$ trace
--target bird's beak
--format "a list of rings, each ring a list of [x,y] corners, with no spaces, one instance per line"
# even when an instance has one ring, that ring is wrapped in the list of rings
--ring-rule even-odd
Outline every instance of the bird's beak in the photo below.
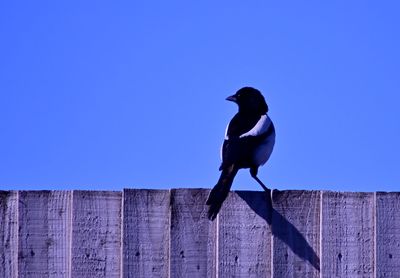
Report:
[[[237,99],[235,95],[233,95],[228,97],[227,96],[226,100],[234,102],[237,102]]]

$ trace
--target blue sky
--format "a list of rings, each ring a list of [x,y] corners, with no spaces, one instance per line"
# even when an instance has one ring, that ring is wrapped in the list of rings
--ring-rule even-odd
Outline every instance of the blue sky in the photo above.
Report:
[[[319,189],[349,191],[398,191],[400,184],[400,89],[400,29],[400,1],[85,1],[1,1],[0,9],[0,189],[73,189],[118,190],[125,188],[149,188],[212,187],[218,179],[219,151],[226,125],[238,108],[224,99],[243,86],[253,86],[262,91],[270,107],[270,116],[276,125],[277,141],[271,160],[259,170],[259,177],[273,189]],[[233,184],[233,190],[261,190],[258,184],[250,178],[247,170],[242,170]]]

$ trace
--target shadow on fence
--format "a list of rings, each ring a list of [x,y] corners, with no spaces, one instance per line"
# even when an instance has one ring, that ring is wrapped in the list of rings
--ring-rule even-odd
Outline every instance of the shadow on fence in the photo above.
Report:
[[[295,226],[291,223],[281,214],[272,207],[270,198],[264,194],[259,194],[259,192],[249,191],[237,191],[238,196],[244,200],[253,211],[267,222],[271,226],[272,234],[284,242],[296,255],[310,263],[315,269],[320,270],[320,260],[316,253],[307,241],[306,239]]]

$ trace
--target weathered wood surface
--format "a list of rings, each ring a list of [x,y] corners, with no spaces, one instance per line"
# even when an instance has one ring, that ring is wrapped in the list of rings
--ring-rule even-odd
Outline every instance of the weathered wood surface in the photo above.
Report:
[[[273,203],[272,221],[273,239],[273,277],[320,277],[320,191],[278,191],[274,190],[272,199]]]
[[[138,190],[124,189],[123,230],[123,277],[153,278],[164,277],[168,277],[169,271],[169,253],[170,219],[170,194],[169,190]]]
[[[193,278],[198,277],[216,277],[216,270],[215,266],[216,262],[216,222],[210,222],[207,217],[207,212],[205,204],[208,194],[208,190],[196,189],[171,190],[171,216],[170,243],[171,247],[170,254],[170,277],[189,277]]]
[[[11,278],[18,277],[18,191],[0,191],[0,277],[9,277]]]
[[[71,192],[67,191],[63,192],[57,191],[20,191],[19,196],[18,219],[20,228],[18,236],[19,240],[18,251],[19,255],[18,266],[19,277],[70,277],[70,265],[71,209]]]
[[[322,192],[322,277],[374,277],[375,273],[374,267],[375,263],[374,249],[375,243],[375,236],[374,232],[375,226],[375,218],[374,193],[352,193]]]
[[[390,193],[376,192],[376,248],[377,246],[376,255],[376,262],[377,270],[376,268],[377,277],[400,277],[400,193]]]
[[[271,236],[270,219],[270,209],[268,208],[267,195],[263,192],[240,192],[231,192],[225,202],[218,217],[218,271],[219,277],[270,277],[271,273]]]
[[[73,198],[72,228],[71,267],[71,277],[83,278],[96,277],[120,277],[121,273],[121,250],[122,246],[121,237],[121,221],[122,217],[121,204],[122,192],[100,191],[73,191]]]
[[[207,219],[207,207],[205,203],[209,190],[200,189],[148,190],[127,189],[123,192],[77,191],[0,191],[0,277],[169,277],[380,277],[400,277],[400,193],[349,193],[310,191],[273,191],[271,208],[264,192],[231,191],[216,220],[212,222]]]

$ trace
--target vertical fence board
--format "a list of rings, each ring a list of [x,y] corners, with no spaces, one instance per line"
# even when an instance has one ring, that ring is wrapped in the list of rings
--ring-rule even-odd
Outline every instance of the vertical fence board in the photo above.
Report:
[[[121,212],[121,192],[101,191],[73,191],[73,197],[72,240],[72,277],[120,277],[121,273]]]
[[[218,269],[219,277],[270,277],[271,273],[271,243],[270,214],[266,193],[262,192],[239,191],[237,192],[231,192],[224,203],[218,218],[219,224],[218,228],[219,232],[218,237]]]
[[[198,189],[180,189],[171,191],[171,247],[170,260],[171,264],[170,273],[170,277],[215,277],[216,221],[212,222],[207,219],[207,214],[205,202],[210,190]]]
[[[168,277],[169,267],[169,258],[170,200],[170,195],[169,190],[138,190],[124,189],[124,196],[123,225],[123,277],[153,278],[164,277]]]
[[[273,190],[273,211],[272,215],[273,237],[273,277],[320,277],[320,191],[279,191]]]
[[[377,192],[376,195],[376,243],[377,263],[376,261],[377,270],[376,268],[377,277],[395,277],[399,276],[400,268],[400,192],[390,193]]]
[[[18,191],[0,191],[0,277],[8,277],[13,278],[18,276]]]
[[[323,277],[374,277],[374,214],[375,210],[373,193],[353,193],[323,192],[322,203],[322,269]]]
[[[19,259],[18,261],[19,277],[69,277],[70,249],[70,243],[71,205],[71,192],[43,191],[19,191],[19,221],[20,225],[19,234]]]

